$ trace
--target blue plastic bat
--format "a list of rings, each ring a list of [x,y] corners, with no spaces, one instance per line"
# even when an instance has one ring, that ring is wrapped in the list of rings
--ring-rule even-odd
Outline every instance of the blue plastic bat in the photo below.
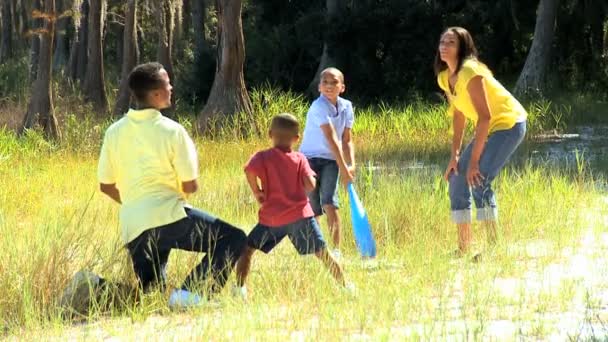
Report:
[[[365,210],[356,192],[352,183],[348,183],[348,190],[351,213],[353,231],[357,246],[362,256],[372,258],[376,257],[376,244],[372,234],[371,227]]]

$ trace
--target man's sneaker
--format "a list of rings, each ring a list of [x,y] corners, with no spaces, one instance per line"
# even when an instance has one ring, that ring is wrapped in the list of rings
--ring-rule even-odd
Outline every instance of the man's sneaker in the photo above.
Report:
[[[231,291],[232,295],[234,298],[238,298],[244,301],[247,301],[248,297],[248,291],[246,286],[237,286],[236,284],[232,287]]]
[[[203,301],[201,297],[197,294],[185,290],[179,289],[175,289],[170,295],[168,304],[170,308],[174,309],[177,308],[189,308],[201,305]]]
[[[337,249],[333,249],[331,253],[334,259],[339,262],[342,260],[342,254],[340,250],[336,248]]]

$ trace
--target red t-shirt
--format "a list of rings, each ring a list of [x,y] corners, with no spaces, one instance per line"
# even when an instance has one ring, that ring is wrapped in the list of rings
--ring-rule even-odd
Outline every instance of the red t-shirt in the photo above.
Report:
[[[310,205],[304,186],[304,179],[309,176],[315,176],[306,158],[302,153],[295,151],[284,151],[278,148],[273,148],[255,153],[246,165],[244,170],[257,176],[261,181],[261,185],[265,195],[265,199],[259,211],[259,223],[272,227],[277,227],[292,223],[303,218],[313,217],[314,213]]]

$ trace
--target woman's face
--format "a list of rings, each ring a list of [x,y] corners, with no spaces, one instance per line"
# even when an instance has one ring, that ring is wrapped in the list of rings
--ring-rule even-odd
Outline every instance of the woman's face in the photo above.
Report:
[[[459,41],[457,35],[451,31],[447,31],[441,36],[439,44],[439,49],[440,59],[444,62],[448,63],[449,62],[453,62],[458,60],[458,52]]]

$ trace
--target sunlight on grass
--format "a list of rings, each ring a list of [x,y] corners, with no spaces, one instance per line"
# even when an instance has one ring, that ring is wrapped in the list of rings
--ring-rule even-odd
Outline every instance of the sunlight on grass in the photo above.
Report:
[[[486,250],[484,232],[475,228],[476,249],[485,251],[481,265],[448,256],[456,246],[456,232],[449,220],[448,186],[441,178],[449,142],[449,119],[444,116],[442,107],[417,104],[400,108],[385,106],[358,110],[355,131],[359,163],[357,188],[370,217],[379,249],[379,268],[365,269],[357,256],[348,214],[346,193],[341,193],[346,275],[359,287],[355,298],[341,291],[314,257],[299,257],[289,243],[282,243],[271,255],[255,254],[249,284],[251,300],[245,304],[231,297],[228,289],[220,296],[220,308],[205,307],[186,313],[171,313],[166,305],[166,294],[156,293],[145,296],[141,303],[121,309],[93,310],[87,320],[100,323],[78,328],[62,320],[58,300],[73,273],[86,268],[113,280],[136,282],[126,252],[121,246],[117,219],[118,207],[97,191],[96,175],[97,153],[106,125],[66,116],[64,142],[48,144],[36,130],[19,139],[10,131],[0,129],[0,244],[3,248],[0,270],[0,334],[31,330],[31,338],[76,334],[80,338],[102,338],[108,334],[130,339],[146,336],[158,339],[314,339],[357,335],[391,340],[395,336],[481,338],[496,320],[532,320],[534,336],[541,338],[547,333],[541,315],[564,310],[575,293],[576,283],[564,279],[557,292],[538,283],[536,288],[520,281],[532,267],[544,267],[561,258],[562,249],[576,245],[583,230],[598,224],[586,214],[600,198],[593,178],[583,169],[564,170],[522,163],[509,167],[496,182],[501,218],[501,242],[494,250]],[[201,190],[190,198],[191,203],[249,231],[257,221],[257,204],[250,194],[241,169],[253,152],[268,145],[265,131],[272,114],[289,110],[303,120],[307,107],[303,97],[286,96],[268,91],[253,94],[257,114],[252,124],[238,118],[225,129],[196,137],[201,167]],[[195,254],[175,250],[171,255],[169,265],[170,286],[176,287],[199,259]],[[191,130],[194,125],[185,114],[178,119]],[[526,247],[536,242],[532,252]]]

